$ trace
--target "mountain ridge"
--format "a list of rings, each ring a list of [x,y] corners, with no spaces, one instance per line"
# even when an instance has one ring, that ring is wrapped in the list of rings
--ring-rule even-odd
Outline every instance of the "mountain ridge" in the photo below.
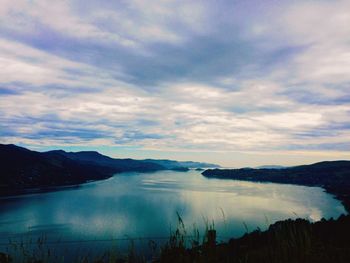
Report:
[[[29,189],[48,188],[62,186],[76,185],[90,181],[106,179],[118,173],[127,172],[152,172],[164,170],[186,171],[190,169],[189,165],[206,165],[206,164],[194,162],[187,162],[188,166],[186,166],[186,162],[179,162],[171,160],[157,160],[153,159],[143,160],[135,160],[130,158],[120,159],[113,158],[104,155],[96,151],[68,152],[61,150],[56,150],[45,152],[38,152],[12,144],[0,144],[0,163],[2,170],[0,177],[0,195],[8,195],[25,192]]]

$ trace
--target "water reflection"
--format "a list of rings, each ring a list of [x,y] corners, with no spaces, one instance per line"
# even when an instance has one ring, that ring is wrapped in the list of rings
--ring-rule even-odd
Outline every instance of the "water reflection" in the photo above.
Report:
[[[198,171],[192,171],[185,173],[168,171],[146,174],[133,173],[118,175],[108,180],[87,184],[82,187],[55,192],[8,198],[0,200],[0,235],[2,239],[29,232],[33,235],[45,234],[47,238],[52,240],[101,239],[120,237],[158,237],[167,236],[171,227],[175,227],[177,222],[176,211],[180,214],[190,231],[193,224],[203,230],[205,226],[205,220],[214,221],[220,237],[239,236],[245,232],[244,222],[250,230],[267,228],[268,224],[282,219],[300,217],[316,220],[323,218],[336,217],[345,211],[340,202],[324,192],[321,188],[273,184],[268,184],[203,178]]]

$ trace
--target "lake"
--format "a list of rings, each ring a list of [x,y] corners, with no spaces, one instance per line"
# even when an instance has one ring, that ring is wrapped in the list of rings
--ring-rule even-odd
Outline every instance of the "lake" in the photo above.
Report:
[[[78,187],[67,188],[52,192],[10,197],[0,199],[0,246],[4,250],[9,238],[16,240],[34,240],[39,236],[44,237],[48,245],[66,247],[77,246],[80,250],[105,249],[115,245],[122,251],[129,247],[131,239],[147,238],[134,243],[147,244],[149,238],[160,242],[164,241],[163,237],[168,237],[171,229],[176,229],[178,221],[177,213],[181,216],[189,236],[196,227],[202,233],[206,225],[214,223],[219,240],[226,240],[230,237],[239,237],[247,231],[251,231],[257,228],[266,229],[268,225],[278,220],[300,217],[314,221],[323,218],[337,217],[342,213],[346,213],[341,203],[332,196],[324,192],[322,188],[301,186],[214,179],[205,178],[197,171],[192,170],[188,172],[163,171],[152,173],[129,173],[119,174],[107,180],[89,183]],[[105,240],[116,239],[112,242]]]

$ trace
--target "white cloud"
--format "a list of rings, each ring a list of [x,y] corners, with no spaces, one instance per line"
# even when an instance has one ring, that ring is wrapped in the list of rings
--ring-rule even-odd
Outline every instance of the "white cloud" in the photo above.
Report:
[[[120,9],[94,5],[79,14],[79,3],[64,1],[52,3],[41,1],[4,1],[0,8],[0,33],[4,32],[5,37],[0,39],[0,88],[12,89],[17,92],[0,96],[1,122],[9,132],[2,140],[14,142],[18,140],[28,144],[117,145],[127,144],[148,149],[166,150],[171,149],[194,151],[244,151],[249,152],[282,151],[294,147],[301,150],[309,145],[346,144],[350,139],[349,127],[345,125],[350,122],[350,109],[345,100],[349,96],[350,70],[350,29],[343,24],[348,24],[350,15],[348,1],[340,1],[335,4],[325,1],[297,2],[282,5],[289,7],[269,19],[258,16],[251,21],[239,23],[230,17],[213,21],[213,12],[209,3],[182,1],[131,1],[118,3]],[[232,27],[250,27],[237,30],[248,32],[243,43],[248,43],[248,50],[257,56],[253,62],[242,61],[241,71],[222,71],[209,72],[200,79],[189,74],[177,75],[177,71],[196,72],[192,67],[198,66],[197,55],[208,56],[211,68],[226,66],[231,69],[236,61],[216,60],[215,52],[232,52],[242,47],[233,43],[231,49],[229,44],[234,40],[239,42],[241,36],[228,36],[228,29]],[[53,54],[51,49],[36,47],[32,42],[18,36],[35,35],[43,26],[63,35],[65,41],[82,41],[91,50],[97,49],[103,56],[74,50],[83,57],[88,55],[92,58],[73,61],[73,57],[66,46],[51,44],[60,51]],[[260,66],[260,59],[274,55],[271,64],[279,62],[279,51],[291,47],[299,47],[276,66],[267,63]],[[140,81],[136,84],[129,82],[139,75],[147,75],[144,79],[156,79],[151,86]],[[160,65],[172,76],[164,80],[151,67]],[[55,137],[46,135],[56,130],[65,135]],[[197,36],[208,36],[199,40],[209,43],[194,43]],[[86,129],[85,137],[79,136],[79,130]],[[212,53],[208,54],[207,46],[213,46]],[[93,138],[94,132],[101,132],[101,136]],[[113,48],[122,46],[124,53]],[[174,60],[180,62],[175,67],[171,64]],[[190,41],[194,50],[187,50]],[[40,140],[35,139],[36,134],[41,134]],[[221,43],[211,43],[212,38]],[[8,31],[16,34],[9,36]]]
[[[33,86],[53,85],[60,86],[69,86],[77,88],[103,89],[104,87],[117,86],[123,82],[111,76],[119,76],[120,79],[126,77],[122,70],[117,71],[118,65],[114,65],[113,72],[109,72],[90,65],[69,60],[28,46],[17,42],[0,39],[0,83],[7,84],[13,82],[17,82]]]
[[[43,27],[53,30],[59,34],[63,34],[71,38],[86,39],[93,42],[111,45],[119,45],[125,48],[134,50],[132,52],[146,52],[145,45],[153,43],[171,43],[175,44],[184,41],[189,36],[188,33],[206,33],[208,26],[204,27],[203,25],[211,25],[205,19],[206,7],[205,3],[197,3],[185,1],[139,1],[135,0],[124,3],[120,2],[115,2],[113,8],[106,9],[101,3],[97,1],[93,3],[90,9],[82,9],[80,5],[86,5],[77,1],[61,1],[49,2],[41,0],[31,1],[19,0],[14,3],[11,1],[4,1],[0,10],[0,29],[7,30],[23,34],[39,34]],[[180,26],[183,30],[178,30]]]
[[[293,55],[287,64],[283,64],[283,69],[279,69],[279,78],[288,79],[289,83],[300,83],[324,85],[325,84],[342,84],[350,81],[350,26],[350,2],[346,0],[338,0],[336,1],[308,1],[285,3],[282,8],[278,9],[279,13],[273,17],[266,18],[251,25],[252,32],[256,31],[255,27],[260,28],[258,37],[253,32],[250,37],[260,42],[259,45],[270,52],[277,48],[299,47],[301,49]],[[336,89],[333,85],[331,89]]]

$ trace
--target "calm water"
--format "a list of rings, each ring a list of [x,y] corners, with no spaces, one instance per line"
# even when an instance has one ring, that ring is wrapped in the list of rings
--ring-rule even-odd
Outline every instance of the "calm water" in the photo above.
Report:
[[[265,229],[269,224],[281,219],[301,217],[313,220],[318,220],[322,218],[337,217],[345,211],[340,202],[319,188],[267,183],[258,183],[229,180],[209,179],[203,177],[198,171],[182,172],[165,171],[154,173],[144,174],[136,173],[120,174],[108,180],[86,184],[77,188],[69,189],[53,192],[7,198],[0,199],[0,242],[4,244],[9,237],[31,238],[37,235],[45,236],[47,240],[58,240],[62,241],[77,240],[148,237],[163,237],[169,235],[170,228],[175,228],[177,224],[176,211],[180,214],[190,235],[194,224],[201,230],[205,229],[205,221],[214,222],[220,240],[233,236],[238,237],[246,231],[246,226],[250,232],[258,227]],[[96,246],[97,242],[78,243],[80,247]],[[122,241],[118,241],[119,245],[123,248]],[[104,247],[103,242],[99,242],[99,246]]]

